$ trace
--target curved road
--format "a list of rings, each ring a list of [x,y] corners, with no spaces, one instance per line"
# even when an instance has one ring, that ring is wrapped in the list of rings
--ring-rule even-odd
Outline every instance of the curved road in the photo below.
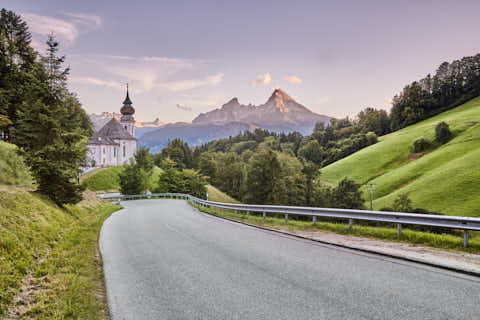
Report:
[[[103,258],[109,305],[113,319],[352,319],[480,319],[480,279],[421,265],[316,243],[249,227],[199,213],[182,200],[139,200],[122,203],[126,208],[111,216],[105,223],[101,231],[100,245]]]

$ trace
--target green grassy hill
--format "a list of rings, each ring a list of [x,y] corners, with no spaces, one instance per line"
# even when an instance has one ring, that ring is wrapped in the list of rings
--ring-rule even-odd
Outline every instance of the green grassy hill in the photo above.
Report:
[[[123,165],[122,166],[114,167],[100,168],[96,170],[89,172],[85,176],[81,177],[81,183],[89,189],[89,190],[94,191],[117,192],[120,188],[119,181],[119,175],[124,169]],[[158,177],[163,170],[155,166],[152,174],[150,178],[153,185],[157,185]]]
[[[412,200],[414,207],[419,207],[449,215],[480,216],[480,98],[476,98],[461,106],[416,124],[380,138],[380,142],[322,169],[322,180],[331,183],[337,183],[344,177],[352,178],[358,183],[376,183],[374,190],[374,209],[390,206],[399,193],[407,193]],[[414,140],[420,137],[424,137],[433,141],[435,136],[435,125],[443,120],[449,125],[454,137],[447,143],[441,146],[435,145],[428,151],[423,154],[412,154],[412,145]],[[365,199],[368,199],[367,187],[365,186]]]
[[[31,185],[33,181],[28,168],[25,164],[22,157],[17,154],[15,145],[0,141],[0,184],[7,185]]]
[[[236,200],[218,189],[211,185],[207,185],[207,189],[210,202],[211,201],[217,202],[232,203],[241,203],[237,200]]]

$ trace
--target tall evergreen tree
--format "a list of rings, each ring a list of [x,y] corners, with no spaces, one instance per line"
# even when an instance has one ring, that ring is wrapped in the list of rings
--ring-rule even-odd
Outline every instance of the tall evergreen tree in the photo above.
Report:
[[[26,23],[22,20],[20,16],[3,8],[0,12],[0,116],[8,118],[10,122],[5,125],[2,129],[2,136],[4,140],[11,141],[11,136],[10,132],[11,128],[16,126],[18,117],[18,112],[22,109],[25,99],[30,87],[31,72],[36,66],[36,52],[30,47],[31,36]]]
[[[81,200],[82,187],[76,184],[76,178],[79,173],[79,167],[86,163],[86,144],[91,131],[91,125],[77,98],[69,92],[66,86],[66,77],[69,68],[62,69],[63,57],[59,58],[55,56],[58,49],[58,44],[51,35],[47,41],[48,51],[47,57],[41,58],[42,64],[36,64],[34,69],[29,74],[29,89],[23,102],[21,110],[17,111],[18,118],[16,125],[12,131],[12,140],[18,145],[38,184],[38,190],[46,194],[58,204],[75,203]]]

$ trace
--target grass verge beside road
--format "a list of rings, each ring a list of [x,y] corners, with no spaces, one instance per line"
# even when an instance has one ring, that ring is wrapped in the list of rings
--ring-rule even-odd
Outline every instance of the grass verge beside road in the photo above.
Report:
[[[103,221],[121,207],[98,201],[93,196],[77,205],[60,208],[44,197],[34,192],[8,189],[0,191],[0,319],[109,319],[103,278],[102,262],[98,247],[98,237]]]
[[[480,253],[480,240],[477,234],[473,233],[470,240],[469,247],[465,248],[463,245],[463,237],[452,235],[414,231],[404,228],[402,232],[402,237],[398,237],[396,228],[362,226],[363,225],[354,225],[352,229],[349,228],[348,224],[344,223],[323,222],[318,219],[316,225],[313,227],[311,221],[300,221],[290,219],[287,223],[283,218],[268,217],[264,220],[259,216],[255,215],[237,214],[234,213],[204,208],[205,207],[193,206],[201,211],[212,215],[242,222],[257,226],[269,228],[273,229],[278,228],[288,228],[288,230],[323,230],[341,234],[345,234],[389,241],[404,242],[415,244],[420,244],[436,248],[452,250],[471,253]]]

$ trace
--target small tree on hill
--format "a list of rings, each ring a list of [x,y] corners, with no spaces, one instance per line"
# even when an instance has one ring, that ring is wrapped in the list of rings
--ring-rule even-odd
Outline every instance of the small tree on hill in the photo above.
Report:
[[[134,156],[136,165],[143,169],[149,176],[152,172],[155,165],[154,162],[153,157],[149,152],[148,148],[144,147],[140,147]]]
[[[452,135],[452,134],[447,123],[443,122],[439,122],[441,123],[438,123],[435,129],[436,136],[436,140],[443,144],[449,141]]]
[[[414,153],[418,153],[426,151],[430,146],[430,141],[427,139],[423,137],[420,137],[413,142],[413,151]]]
[[[360,185],[356,183],[352,180],[345,177],[333,191],[333,206],[337,208],[354,209],[364,209],[362,194],[359,189]]]
[[[412,202],[406,193],[403,193],[398,195],[393,204],[393,211],[398,212],[404,212],[408,213],[413,211]]]
[[[129,195],[144,194],[148,188],[149,182],[149,177],[144,169],[133,162],[125,166],[125,170],[119,174],[120,186],[120,190],[123,195]]]

